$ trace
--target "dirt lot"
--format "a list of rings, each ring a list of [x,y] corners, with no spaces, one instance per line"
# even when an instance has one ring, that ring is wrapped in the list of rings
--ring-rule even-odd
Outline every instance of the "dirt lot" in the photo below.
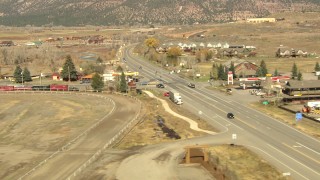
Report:
[[[39,94],[6,94],[0,93],[1,104],[0,105],[0,166],[0,179],[8,179],[29,170],[37,164],[38,162],[47,157],[88,128],[106,114],[111,109],[112,105],[108,102],[104,102],[93,97],[84,95],[79,98],[79,95]]]

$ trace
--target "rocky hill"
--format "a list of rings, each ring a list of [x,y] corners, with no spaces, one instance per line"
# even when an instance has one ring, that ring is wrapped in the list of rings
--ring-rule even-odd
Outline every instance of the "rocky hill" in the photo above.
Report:
[[[24,26],[28,25],[41,26],[56,26],[60,25],[67,26],[98,25],[144,25],[149,24],[158,25],[206,23],[219,22],[226,22],[253,17],[263,17],[275,13],[287,11],[299,12],[316,11],[320,11],[320,0],[0,0],[0,25],[13,26]]]

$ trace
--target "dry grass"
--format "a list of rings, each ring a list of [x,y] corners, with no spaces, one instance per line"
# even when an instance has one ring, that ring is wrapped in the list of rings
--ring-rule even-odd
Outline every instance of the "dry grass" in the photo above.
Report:
[[[165,125],[170,128],[177,132],[182,139],[192,138],[194,137],[206,135],[206,133],[195,131],[189,128],[189,123],[179,118],[175,117],[170,114],[166,113],[160,102],[155,99],[148,97],[144,94],[138,98],[144,103],[142,112],[143,116],[140,121],[138,125],[135,126],[128,136],[124,137],[124,138],[117,147],[120,148],[127,148],[135,146],[142,146],[150,144],[155,144],[163,142],[174,141],[174,140],[169,138],[162,132],[160,127],[156,124],[156,116],[161,116],[165,121]],[[213,127],[209,125],[203,120],[191,113],[184,110],[171,102],[169,102],[170,108],[176,112],[192,119],[198,123],[200,128],[207,129],[205,130],[216,131]],[[159,96],[162,94],[158,94]]]
[[[224,169],[230,177],[232,179],[243,179],[247,180],[266,179],[275,179],[279,180],[281,179],[285,180],[290,178],[283,177],[281,173],[262,159],[256,154],[250,151],[244,147],[240,146],[221,145],[219,146],[210,147],[209,151],[211,155],[211,158],[215,159],[219,163],[218,168],[220,169]]]
[[[276,106],[268,105],[266,106],[259,103],[253,103],[249,105],[255,109],[267,114],[273,117],[278,120],[283,122],[293,127],[319,139],[320,139],[320,134],[319,123],[311,120],[305,119],[305,118],[297,123],[295,119],[295,114],[292,113],[279,108]]]

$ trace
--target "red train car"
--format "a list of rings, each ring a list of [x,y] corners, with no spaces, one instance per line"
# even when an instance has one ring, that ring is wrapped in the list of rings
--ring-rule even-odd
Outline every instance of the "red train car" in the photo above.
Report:
[[[32,86],[15,86],[14,89],[16,91],[32,91]]]
[[[61,85],[55,84],[51,84],[50,87],[50,91],[68,91],[69,89],[68,90],[68,85]]]
[[[0,91],[14,91],[15,90],[14,86],[0,86]]]

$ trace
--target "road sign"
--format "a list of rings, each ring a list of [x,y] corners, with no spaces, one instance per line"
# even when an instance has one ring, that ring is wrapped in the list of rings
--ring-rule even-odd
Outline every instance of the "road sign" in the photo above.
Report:
[[[232,138],[233,140],[237,139],[237,134],[232,134]]]
[[[287,172],[283,173],[283,176],[290,176],[292,174],[290,172]]]
[[[302,120],[302,113],[298,112],[300,113],[296,113],[296,121]]]

